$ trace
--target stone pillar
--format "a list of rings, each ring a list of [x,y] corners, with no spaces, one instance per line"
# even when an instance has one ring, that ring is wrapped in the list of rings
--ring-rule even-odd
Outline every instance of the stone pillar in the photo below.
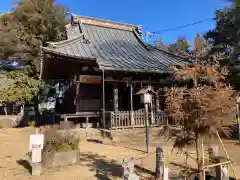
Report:
[[[135,161],[133,157],[125,157],[125,159],[124,157],[122,161],[123,171],[123,180],[140,180],[139,176],[134,173],[134,163],[135,165],[134,161]]]
[[[164,156],[163,149],[159,147],[157,147],[156,150],[156,178],[163,179],[164,169]]]
[[[224,165],[217,166],[215,167],[216,175],[216,180],[229,180],[228,169],[228,165],[226,164]],[[216,159],[215,157],[215,162],[218,163],[225,162],[226,160],[226,159],[221,157],[217,157]]]
[[[42,159],[42,151],[40,147],[36,147],[38,148],[32,148],[31,153],[32,151],[31,157],[32,155],[31,160],[31,172],[33,176],[40,176],[42,172],[42,163],[41,165]]]
[[[214,163],[215,159],[215,158],[219,156],[218,150],[218,146],[213,144],[210,144],[208,148],[209,158],[210,162],[213,163]]]
[[[208,148],[209,160],[210,161],[209,164],[219,163],[217,162],[219,162],[218,158],[219,160],[218,156],[219,158],[218,146],[214,144],[210,144]],[[220,175],[221,177],[219,169],[216,166],[215,168],[211,168],[210,171],[212,176],[216,177]]]
[[[32,163],[31,172],[33,177],[34,176],[40,176],[42,173],[42,163]]]

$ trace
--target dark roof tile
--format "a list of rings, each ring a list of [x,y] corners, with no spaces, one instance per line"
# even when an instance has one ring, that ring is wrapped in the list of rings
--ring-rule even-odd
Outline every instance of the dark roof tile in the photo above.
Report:
[[[158,72],[162,73],[167,71],[171,65],[181,65],[186,64],[191,62],[187,59],[156,48],[141,41],[141,40],[133,30],[131,31],[118,28],[101,26],[97,25],[93,23],[87,23],[81,22],[78,24],[72,25],[68,25],[67,27],[69,35],[68,36],[68,40],[55,43],[50,43],[50,46],[43,48],[44,50],[63,55],[75,57],[80,59],[85,58],[95,59],[99,65],[100,69],[111,70],[136,71],[153,72]],[[89,41],[88,43],[86,39]],[[76,26],[78,29],[77,31]]]

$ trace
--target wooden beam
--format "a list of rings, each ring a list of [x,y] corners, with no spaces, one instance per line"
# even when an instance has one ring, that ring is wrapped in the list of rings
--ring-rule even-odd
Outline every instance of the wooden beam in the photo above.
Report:
[[[121,80],[109,79],[105,79],[105,82],[125,82],[126,83],[130,81],[128,80]],[[139,83],[148,83],[151,81],[148,80],[132,80],[132,82]],[[158,81],[152,81],[150,82],[154,84],[156,84],[160,82]]]

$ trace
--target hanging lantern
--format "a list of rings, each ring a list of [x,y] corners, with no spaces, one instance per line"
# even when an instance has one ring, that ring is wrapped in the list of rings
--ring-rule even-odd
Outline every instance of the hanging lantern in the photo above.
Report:
[[[151,104],[152,102],[152,95],[149,93],[143,93],[145,94],[141,94],[140,97],[141,103],[147,104]]]

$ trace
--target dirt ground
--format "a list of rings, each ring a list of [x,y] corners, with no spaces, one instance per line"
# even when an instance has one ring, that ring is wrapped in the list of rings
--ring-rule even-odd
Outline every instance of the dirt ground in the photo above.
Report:
[[[137,169],[136,170],[142,179],[148,179],[155,170],[155,148],[158,146],[163,147],[166,152],[171,150],[172,144],[164,141],[165,140],[154,135],[151,139],[151,146],[149,155],[145,153],[145,141],[144,130],[133,130],[115,131],[115,137],[111,143],[110,141],[106,144],[97,143],[96,139],[100,137],[92,137],[84,140],[79,144],[81,155],[80,164],[66,167],[61,167],[54,169],[44,169],[44,174],[38,177],[30,175],[28,164],[24,163],[27,158],[29,135],[35,132],[35,128],[21,128],[17,129],[11,128],[8,129],[0,129],[0,145],[1,149],[0,154],[0,180],[7,180],[64,180],[68,179],[75,180],[93,180],[98,179],[103,180],[116,179],[120,179],[121,165],[122,158],[126,156],[131,156],[136,158]],[[240,163],[239,146],[233,141],[224,141],[227,150],[229,154],[235,161],[234,167],[239,178],[240,176]],[[172,174],[179,171],[181,165],[184,161],[184,157],[180,155],[176,155],[176,151],[170,155],[170,160],[172,164],[176,164],[179,166],[170,166]],[[153,131],[157,132],[157,128],[151,131],[153,135]]]

